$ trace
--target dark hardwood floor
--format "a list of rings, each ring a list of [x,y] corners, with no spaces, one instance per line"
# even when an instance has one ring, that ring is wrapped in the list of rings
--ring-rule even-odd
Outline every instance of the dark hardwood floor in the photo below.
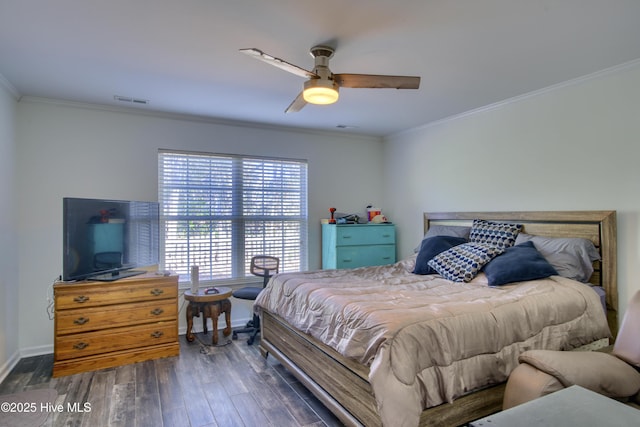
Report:
[[[277,427],[300,426],[341,426],[340,422],[305,388],[271,356],[265,359],[260,355],[257,344],[247,345],[245,335],[227,345],[212,347],[204,345],[212,340],[210,335],[197,334],[197,340],[188,344],[184,336],[180,336],[181,356],[155,360],[103,370],[55,378],[51,377],[53,354],[23,358],[0,385],[0,395],[42,388],[55,388],[58,393],[57,402],[67,408],[69,404],[81,407],[86,403],[90,403],[90,411],[50,413],[44,426],[80,426],[97,427],[108,426],[137,427],[182,426],[190,427],[209,426],[272,426]],[[220,336],[220,344],[228,340]]]

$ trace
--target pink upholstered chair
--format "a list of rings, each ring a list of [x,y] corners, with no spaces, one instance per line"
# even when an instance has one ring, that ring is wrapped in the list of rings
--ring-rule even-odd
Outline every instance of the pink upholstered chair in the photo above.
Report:
[[[525,351],[519,358],[520,365],[511,373],[506,386],[503,404],[503,410],[573,385],[577,385],[618,400],[640,403],[640,290],[631,299],[611,353],[601,352],[581,352],[538,350]]]

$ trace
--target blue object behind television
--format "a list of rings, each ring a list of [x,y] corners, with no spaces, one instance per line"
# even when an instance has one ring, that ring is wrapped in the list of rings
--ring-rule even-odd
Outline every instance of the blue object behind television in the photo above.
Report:
[[[63,271],[62,280],[70,281],[87,279],[109,281],[144,273],[133,269],[159,264],[159,204],[155,202],[126,201],[78,198],[63,198]]]

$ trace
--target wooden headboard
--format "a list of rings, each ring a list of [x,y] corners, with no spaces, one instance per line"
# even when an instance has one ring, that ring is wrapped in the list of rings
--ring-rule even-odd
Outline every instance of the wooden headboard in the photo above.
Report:
[[[602,259],[594,264],[594,272],[589,282],[603,287],[606,293],[606,301],[609,314],[609,322],[615,334],[618,305],[617,274],[617,244],[616,211],[516,211],[513,212],[424,212],[424,228],[425,232],[433,225],[471,225],[473,219],[519,223],[524,225],[523,232],[528,234],[552,237],[579,237],[591,240],[599,251]]]

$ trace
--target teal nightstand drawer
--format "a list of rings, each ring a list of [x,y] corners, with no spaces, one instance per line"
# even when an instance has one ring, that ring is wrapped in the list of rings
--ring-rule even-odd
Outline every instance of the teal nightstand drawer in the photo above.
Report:
[[[389,264],[395,262],[395,245],[374,245],[370,246],[344,246],[337,248],[336,268],[354,268],[366,266],[373,266]]]
[[[360,245],[383,244],[395,244],[395,229],[393,226],[381,225],[373,225],[369,226],[351,226],[337,227],[336,245],[340,246],[345,245]]]
[[[372,224],[342,225],[322,224],[322,269],[353,268],[367,266],[374,266],[388,264],[396,262],[395,228],[394,224]]]

